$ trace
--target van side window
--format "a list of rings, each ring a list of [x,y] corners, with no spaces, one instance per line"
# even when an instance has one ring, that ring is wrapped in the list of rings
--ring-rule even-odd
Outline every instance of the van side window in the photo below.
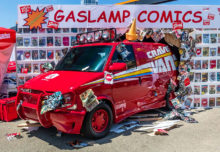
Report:
[[[128,69],[136,67],[136,62],[134,54],[132,45],[126,45],[120,44],[117,46],[112,58],[112,63],[116,63],[117,62],[122,63],[126,63],[127,65],[127,67]]]

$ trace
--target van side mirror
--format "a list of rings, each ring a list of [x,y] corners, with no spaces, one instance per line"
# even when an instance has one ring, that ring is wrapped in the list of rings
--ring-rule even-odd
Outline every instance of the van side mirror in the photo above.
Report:
[[[125,63],[113,63],[109,68],[110,71],[122,71],[127,70],[127,64]]]

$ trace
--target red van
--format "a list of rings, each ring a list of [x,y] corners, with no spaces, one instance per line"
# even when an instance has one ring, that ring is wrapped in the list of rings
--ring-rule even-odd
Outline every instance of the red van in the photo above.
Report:
[[[56,66],[54,71],[50,71],[40,75],[28,81],[23,86],[19,86],[16,105],[19,105],[18,112],[20,118],[27,120],[34,120],[40,122],[43,127],[49,127],[54,126],[60,131],[71,134],[78,134],[82,133],[88,137],[93,138],[100,138],[105,136],[109,132],[112,122],[117,123],[134,114],[143,111],[167,106],[171,106],[166,97],[167,88],[171,78],[176,81],[177,73],[175,63],[175,58],[170,51],[169,47],[163,44],[156,43],[134,42],[125,41],[123,42],[93,43],[74,46]],[[45,98],[61,90],[64,100],[63,104],[54,110],[41,114],[42,102]]]

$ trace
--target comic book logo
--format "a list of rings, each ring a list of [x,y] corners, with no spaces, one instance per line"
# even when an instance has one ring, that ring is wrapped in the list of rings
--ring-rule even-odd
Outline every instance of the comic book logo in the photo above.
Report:
[[[181,22],[173,22],[173,29],[175,30],[179,29],[183,29],[183,23]]]
[[[47,27],[55,29],[58,29],[59,23],[52,21],[48,21],[48,23]]]
[[[33,28],[37,29],[38,28],[42,28],[42,24],[47,23],[44,21],[48,18],[44,16],[48,13],[43,11],[46,9],[44,8],[40,10],[39,9],[38,7],[35,12],[33,9],[29,14],[28,12],[28,17],[25,19],[23,19],[27,22],[23,25],[25,26],[29,26],[30,30],[34,29]]]
[[[203,20],[203,25],[210,25],[210,20],[209,19],[207,20]]]
[[[21,6],[20,9],[21,14],[27,13],[31,12],[31,6],[29,5],[25,5],[27,6]]]

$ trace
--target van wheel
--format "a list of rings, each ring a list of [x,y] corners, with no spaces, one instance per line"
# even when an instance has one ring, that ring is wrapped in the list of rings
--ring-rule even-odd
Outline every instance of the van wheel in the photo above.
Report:
[[[174,107],[171,101],[175,96],[174,93],[170,92],[172,93],[167,93],[165,97],[166,103],[166,107],[164,107],[168,110],[170,110],[174,109]]]
[[[109,132],[113,119],[112,111],[110,107],[106,104],[103,102],[99,104],[99,105],[86,115],[86,117],[84,121],[83,133],[86,137],[90,138],[95,139],[101,138],[107,135]]]

